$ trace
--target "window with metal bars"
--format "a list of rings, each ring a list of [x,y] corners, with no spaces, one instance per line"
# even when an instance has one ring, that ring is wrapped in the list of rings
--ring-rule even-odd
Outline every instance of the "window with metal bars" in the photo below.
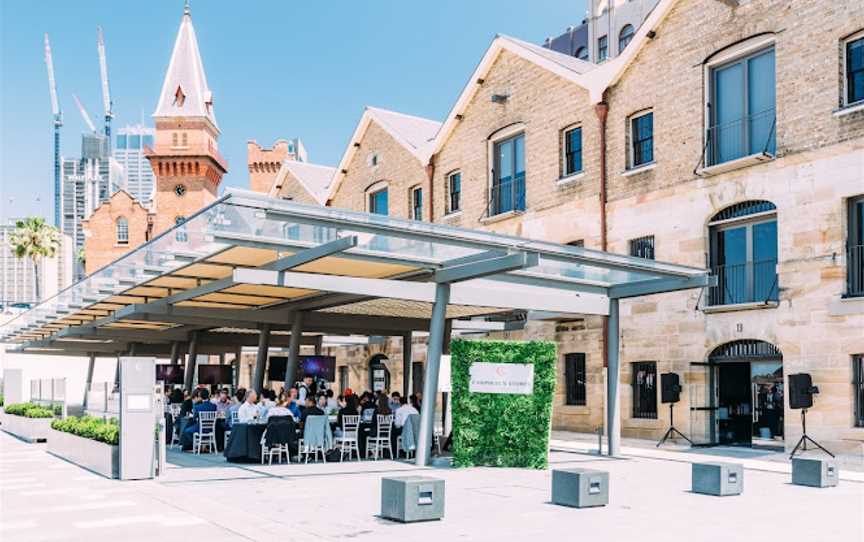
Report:
[[[855,427],[864,427],[864,354],[860,354],[852,356],[853,370],[853,378],[854,410],[854,419]]]
[[[648,164],[654,161],[653,154],[653,112],[649,112],[635,117],[631,118],[631,146],[630,167],[633,168]]]
[[[638,362],[632,364],[633,372],[632,387],[633,401],[632,418],[647,419],[657,419],[657,383],[656,362]]]
[[[847,247],[847,282],[846,297],[859,297],[864,296],[864,195],[849,200]]]
[[[655,237],[652,235],[629,240],[630,255],[632,256],[654,260],[655,258]]]
[[[586,355],[583,353],[569,353],[564,355],[566,390],[566,405],[585,406],[587,401],[586,384],[587,380],[586,365]]]

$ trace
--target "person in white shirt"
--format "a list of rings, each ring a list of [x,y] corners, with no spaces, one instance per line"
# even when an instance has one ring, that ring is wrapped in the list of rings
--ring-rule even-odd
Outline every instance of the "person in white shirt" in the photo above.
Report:
[[[329,415],[333,415],[339,412],[340,406],[334,396],[333,390],[329,389],[325,392],[327,399],[327,407],[326,411]]]
[[[287,416],[294,418],[293,413],[287,407],[287,399],[283,398],[275,406],[268,409],[266,413],[266,420],[272,417]]]
[[[257,400],[257,393],[253,390],[249,390],[246,396],[246,401],[240,407],[238,410],[238,422],[243,423],[254,423],[262,416],[258,405],[256,404]]]
[[[400,407],[395,411],[394,418],[394,427],[401,429],[409,416],[413,414],[419,414],[418,410],[408,402],[405,397],[400,397]]]

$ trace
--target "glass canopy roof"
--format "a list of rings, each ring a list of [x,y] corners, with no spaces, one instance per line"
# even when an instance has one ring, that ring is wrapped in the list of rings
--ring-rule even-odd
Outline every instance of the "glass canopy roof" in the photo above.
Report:
[[[320,310],[349,314],[423,318],[428,308],[430,288],[447,277],[442,271],[455,269],[459,278],[447,317],[462,317],[516,309],[553,310],[563,312],[604,314],[609,297],[624,297],[706,286],[711,281],[706,270],[517,237],[278,200],[248,191],[230,190],[226,195],[180,224],[7,323],[2,332],[2,340],[23,343],[42,342],[83,329],[107,328],[161,331],[179,327],[177,323],[156,318],[139,319],[135,315],[160,307],[207,309],[212,315],[231,314],[235,324],[244,322],[244,316],[275,310]],[[525,255],[525,260],[513,260],[512,255]]]

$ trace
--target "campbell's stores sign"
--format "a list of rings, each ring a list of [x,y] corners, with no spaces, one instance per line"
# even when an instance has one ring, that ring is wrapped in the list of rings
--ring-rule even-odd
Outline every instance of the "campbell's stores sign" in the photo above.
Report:
[[[511,394],[533,394],[534,368],[533,364],[490,363],[478,362],[471,365],[470,370],[469,392],[478,393]]]

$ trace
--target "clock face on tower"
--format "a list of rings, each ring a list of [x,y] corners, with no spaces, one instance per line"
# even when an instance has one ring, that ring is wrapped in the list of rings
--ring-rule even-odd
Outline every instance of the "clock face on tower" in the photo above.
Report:
[[[184,196],[186,192],[186,188],[184,184],[178,184],[174,187],[174,191],[176,195],[180,197]]]

